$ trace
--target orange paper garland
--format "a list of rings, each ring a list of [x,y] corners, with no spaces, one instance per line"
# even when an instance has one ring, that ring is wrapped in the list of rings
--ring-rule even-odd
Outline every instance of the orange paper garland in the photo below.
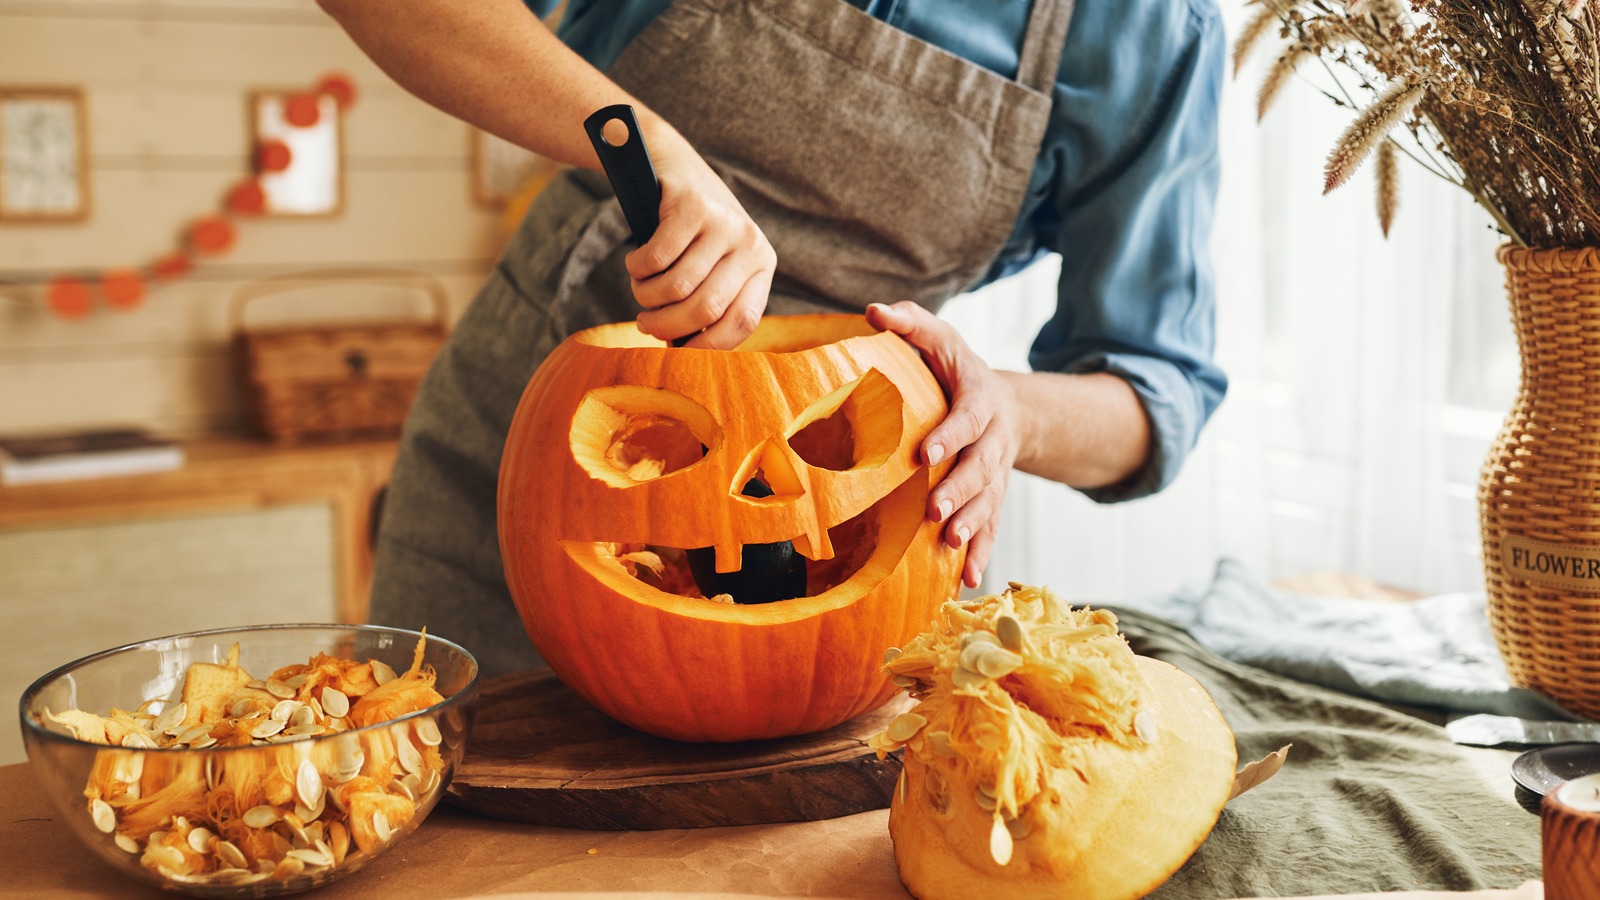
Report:
[[[108,269],[96,274],[58,275],[47,282],[44,292],[45,305],[57,317],[67,320],[85,319],[93,310],[96,292],[111,309],[130,311],[143,305],[152,282],[172,282],[193,272],[196,257],[214,258],[227,254],[236,245],[238,234],[233,218],[260,216],[265,210],[265,196],[257,174],[285,170],[293,159],[289,146],[281,141],[263,141],[254,148],[253,175],[229,188],[223,197],[221,212],[199,216],[183,230],[179,248],[158,258],[142,268]],[[321,118],[321,97],[332,97],[341,114],[352,106],[357,93],[352,79],[343,73],[326,73],[310,91],[293,93],[285,101],[284,120],[294,127],[313,127]]]

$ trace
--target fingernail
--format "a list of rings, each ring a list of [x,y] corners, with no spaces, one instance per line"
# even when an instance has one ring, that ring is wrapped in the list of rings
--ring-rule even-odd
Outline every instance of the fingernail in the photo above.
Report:
[[[933,443],[928,446],[926,450],[926,454],[929,465],[936,465],[941,461],[944,456],[944,450],[941,444],[937,443]]]
[[[957,529],[957,534],[958,540],[957,547],[966,545],[970,538],[971,534],[969,528],[962,526]]]
[[[938,506],[939,514],[938,521],[943,522],[949,517],[953,509],[953,503],[948,497],[939,501]]]

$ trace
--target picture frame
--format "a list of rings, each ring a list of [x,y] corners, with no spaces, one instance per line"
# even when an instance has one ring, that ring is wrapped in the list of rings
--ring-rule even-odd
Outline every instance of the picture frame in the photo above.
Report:
[[[88,175],[88,126],[85,94],[80,88],[0,86],[0,222],[38,223],[83,221],[90,215],[90,187]]]
[[[263,193],[262,215],[307,218],[339,216],[344,210],[344,144],[342,115],[336,98],[329,94],[315,94],[290,90],[260,90],[251,92],[248,107],[252,146],[257,154],[257,178]],[[283,144],[289,150],[289,160],[286,168],[268,171],[262,168],[259,155],[262,147],[271,143]],[[290,124],[286,111],[292,101],[315,103],[316,121],[310,125]]]

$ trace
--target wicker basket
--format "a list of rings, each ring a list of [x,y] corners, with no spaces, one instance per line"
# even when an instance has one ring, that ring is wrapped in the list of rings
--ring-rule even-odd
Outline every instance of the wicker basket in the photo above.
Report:
[[[447,333],[448,311],[446,290],[438,280],[422,273],[361,269],[283,276],[247,284],[234,298],[231,315],[236,367],[248,396],[253,422],[263,435],[279,443],[295,443],[311,438],[391,437],[397,435],[419,385]],[[431,317],[424,319],[326,323],[302,326],[246,327],[246,308],[265,297],[325,285],[335,280],[348,283],[352,292],[376,282],[414,286],[431,300]]]
[[[1600,718],[1600,249],[1534,249],[1506,247],[1501,252],[1523,371],[1517,398],[1487,458],[1478,484],[1489,618],[1495,639],[1513,682],[1548,695],[1576,713]]]

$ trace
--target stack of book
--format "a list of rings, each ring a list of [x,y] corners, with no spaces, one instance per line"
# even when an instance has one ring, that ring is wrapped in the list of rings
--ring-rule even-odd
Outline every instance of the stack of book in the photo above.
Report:
[[[182,466],[185,458],[182,445],[174,440],[155,437],[141,429],[121,428],[46,435],[0,436],[0,485],[12,486],[174,470]]]

